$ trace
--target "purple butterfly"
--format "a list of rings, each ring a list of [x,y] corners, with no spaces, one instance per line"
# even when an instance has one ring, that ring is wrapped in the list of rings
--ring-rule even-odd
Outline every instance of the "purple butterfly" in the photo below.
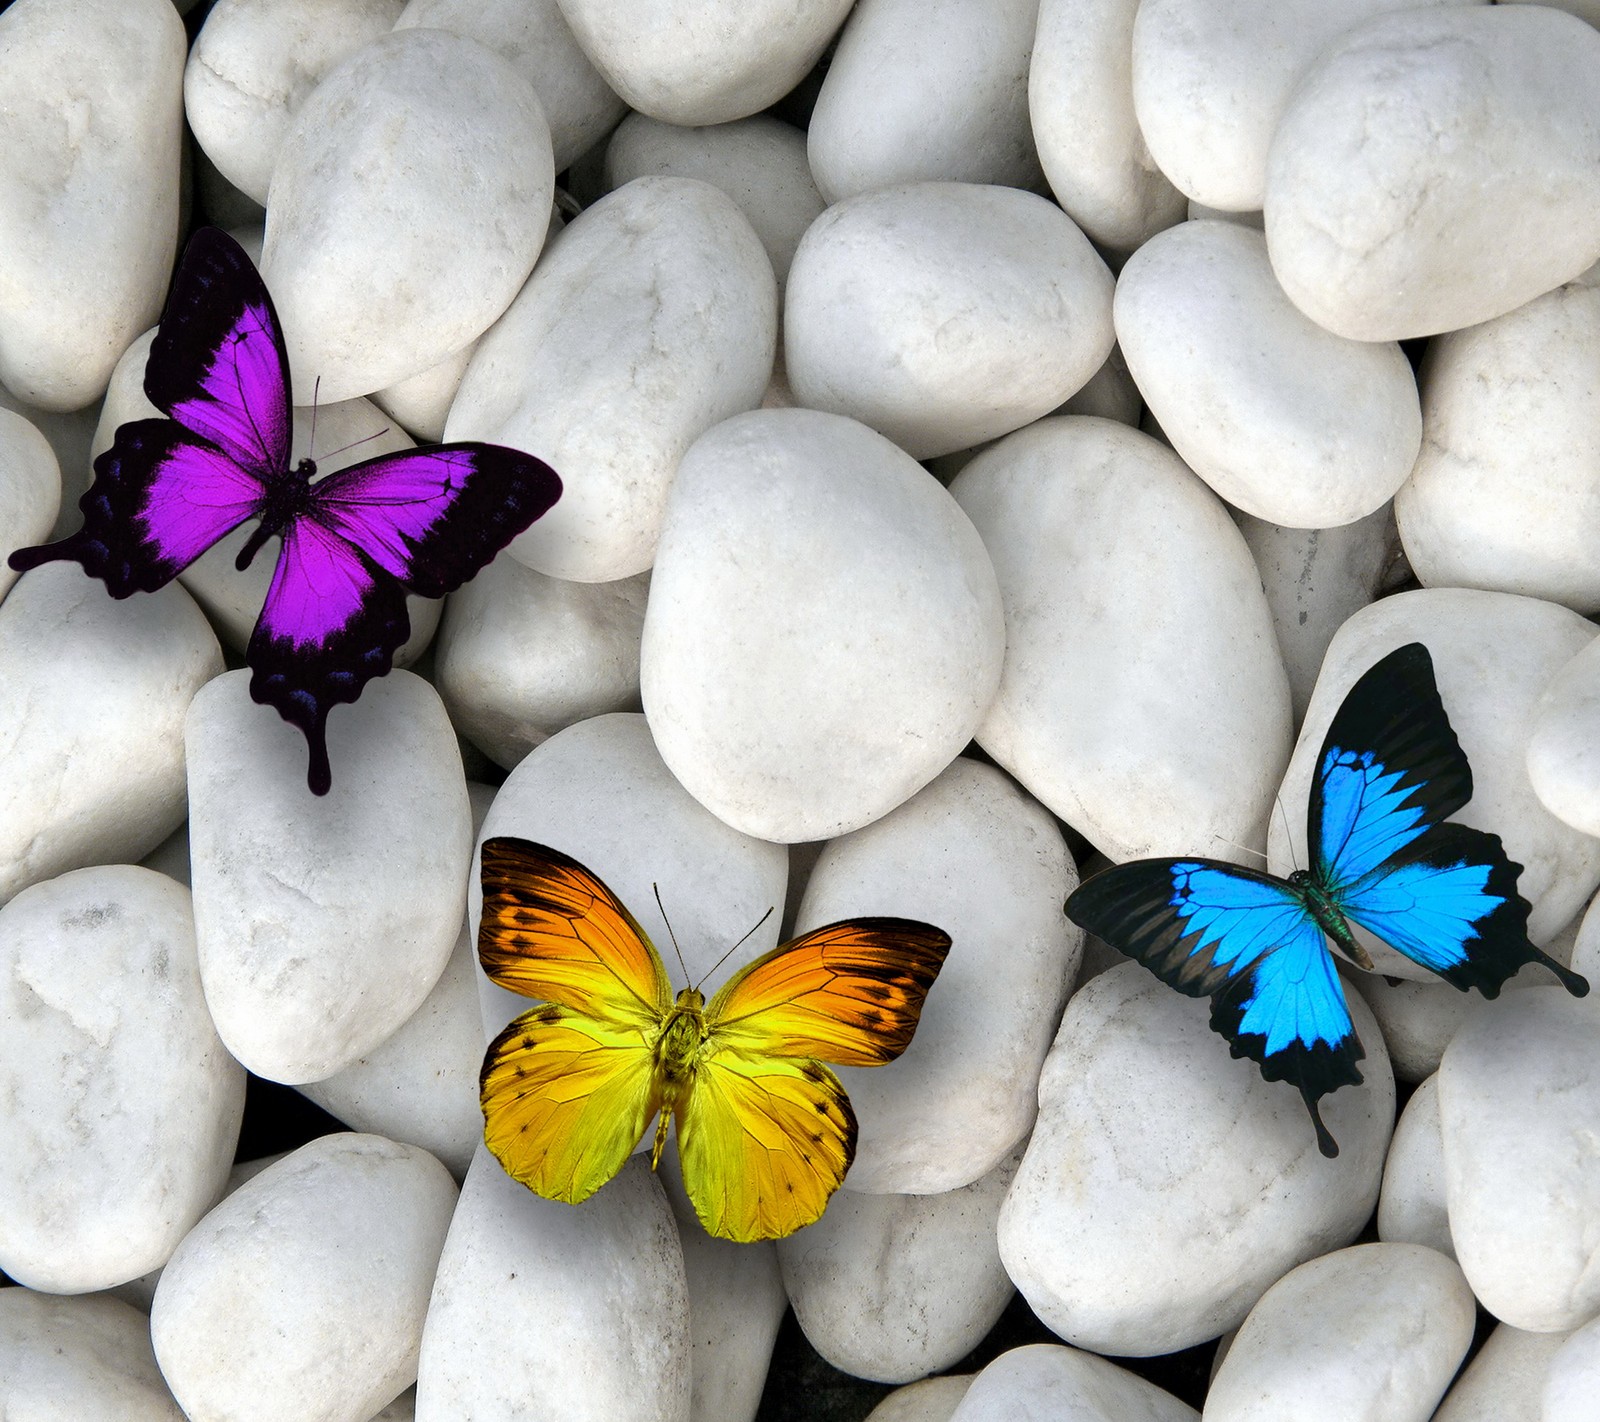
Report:
[[[472,442],[390,453],[338,471],[313,485],[316,466],[309,458],[290,469],[292,422],[287,356],[270,296],[249,258],[232,238],[213,227],[196,231],[184,254],[145,369],[145,394],[171,417],[120,425],[113,446],[95,459],[95,480],[80,502],[84,526],[64,541],[12,552],[9,566],[22,572],[54,559],[76,560],[117,598],[158,589],[246,519],[260,520],[235,563],[243,571],[270,536],[283,539],[275,571],[247,650],[251,696],[303,730],[310,747],[309,787],[320,796],[331,787],[325,723],[332,705],[357,700],[366,682],[389,671],[394,652],[409,636],[406,591],[437,598],[460,587],[556,501],[563,487],[557,474],[538,459],[502,446]]]

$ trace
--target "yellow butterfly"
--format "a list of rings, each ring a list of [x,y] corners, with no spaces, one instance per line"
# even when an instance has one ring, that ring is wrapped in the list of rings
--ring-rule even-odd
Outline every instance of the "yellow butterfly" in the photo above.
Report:
[[[576,1205],[617,1174],[659,1111],[651,1168],[659,1163],[670,1117],[677,1120],[679,1154],[687,1193],[708,1233],[743,1242],[786,1235],[818,1218],[854,1158],[857,1124],[842,1084],[819,1060],[862,1067],[887,1063],[905,1050],[951,941],[942,930],[914,921],[879,916],[834,923],[780,946],[737,972],[707,1004],[696,987],[673,995],[660,957],[637,921],[597,876],[554,848],[502,836],[483,844],[480,959],[493,982],[543,1003],[518,1016],[488,1047],[480,1079],[486,1143],[508,1173],[539,1194]]]

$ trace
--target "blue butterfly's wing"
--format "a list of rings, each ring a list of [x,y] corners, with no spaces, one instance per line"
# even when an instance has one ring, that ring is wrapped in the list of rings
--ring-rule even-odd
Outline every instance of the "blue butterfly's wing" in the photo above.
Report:
[[[1354,884],[1338,889],[1335,901],[1343,912],[1385,942],[1462,990],[1476,988],[1486,997],[1496,997],[1503,983],[1527,962],[1543,963],[1577,996],[1587,994],[1588,982],[1533,946],[1526,935],[1530,906],[1516,889],[1521,867],[1506,856],[1499,837],[1464,825],[1446,824],[1430,829]]]
[[[1309,821],[1312,875],[1340,911],[1400,952],[1464,990],[1474,987],[1490,998],[1525,962],[1543,962],[1575,993],[1587,992],[1586,980],[1555,963],[1527,940],[1529,906],[1516,889],[1521,867],[1507,858],[1498,836],[1443,821],[1472,798],[1472,773],[1440,700],[1427,648],[1415,642],[1386,655],[1355,683],[1329,727],[1311,789]]]
[[[1319,1097],[1362,1078],[1356,1064],[1364,1055],[1324,936],[1292,884],[1237,866],[1201,859],[1148,859],[1115,866],[1086,881],[1067,899],[1066,914],[1076,923],[1142,963],[1165,982],[1190,996],[1212,999],[1211,1028],[1228,1040],[1234,1056],[1255,1059],[1265,1079],[1286,1081],[1299,1088],[1313,1120],[1322,1154],[1336,1156],[1338,1147],[1320,1119]]]

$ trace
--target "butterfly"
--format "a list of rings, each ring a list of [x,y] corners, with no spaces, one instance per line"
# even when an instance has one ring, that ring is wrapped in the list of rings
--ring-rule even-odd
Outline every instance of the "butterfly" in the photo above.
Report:
[[[952,940],[927,923],[888,917],[857,918],[820,927],[778,947],[734,974],[709,1002],[692,986],[673,996],[661,958],[638,922],[595,874],[558,850],[516,838],[496,837],[483,843],[480,960],[494,983],[542,1002],[516,1018],[489,1044],[480,1078],[486,1144],[509,1174],[542,1196],[576,1205],[617,1174],[659,1113],[650,1162],[656,1168],[674,1118],[684,1184],[707,1232],[741,1242],[780,1237],[817,1220],[853,1160],[858,1128],[847,1094],[824,1062],[869,1067],[892,1061],[905,1049]]]
[[[1282,878],[1236,865],[1199,858],[1146,859],[1115,866],[1088,879],[1065,902],[1066,915],[1188,995],[1212,999],[1210,1027],[1230,1042],[1232,1055],[1256,1060],[1265,1079],[1296,1085],[1309,1109],[1322,1155],[1336,1156],[1339,1148],[1318,1113],[1322,1095],[1363,1079],[1355,1063],[1364,1056],[1327,941],[1364,969],[1374,964],[1351,930],[1352,921],[1461,990],[1475,988],[1491,999],[1524,963],[1543,963],[1577,996],[1588,992],[1588,982],[1534,947],[1526,936],[1530,906],[1516,888],[1522,867],[1509,859],[1498,836],[1444,820],[1472,798],[1471,768],[1443,709],[1427,647],[1412,642],[1383,657],[1354,684],[1331,723],[1317,760],[1308,806],[1309,867]]]
[[[95,478],[80,502],[84,525],[61,542],[14,551],[8,563],[20,572],[57,559],[77,561],[117,598],[162,587],[218,540],[250,518],[260,520],[235,561],[242,572],[270,536],[282,537],[273,578],[247,648],[251,695],[304,732],[310,749],[309,788],[321,796],[331,787],[325,723],[332,705],[357,700],[366,682],[389,671],[394,652],[409,637],[406,591],[434,598],[457,589],[556,501],[563,486],[553,469],[529,455],[493,444],[461,443],[389,453],[337,471],[316,483],[312,459],[290,467],[292,418],[287,354],[271,298],[248,256],[229,235],[203,227],[187,246],[150,352],[143,385],[149,400],[171,418],[126,422],[94,464]]]

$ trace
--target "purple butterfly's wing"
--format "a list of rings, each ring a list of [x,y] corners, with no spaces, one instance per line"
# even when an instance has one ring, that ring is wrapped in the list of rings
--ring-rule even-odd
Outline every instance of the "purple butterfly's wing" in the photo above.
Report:
[[[210,545],[260,510],[269,484],[286,475],[292,428],[286,357],[269,297],[247,256],[228,235],[210,228],[196,232],[185,252],[146,365],[145,392],[173,420],[142,420],[119,426],[113,445],[95,460],[95,479],[80,502],[85,524],[74,534],[53,544],[18,550],[9,561],[19,572],[54,559],[76,560],[119,598],[162,587]]]
[[[494,445],[460,444],[388,455],[336,472],[311,487],[308,509],[289,524],[272,583],[247,651],[253,699],[273,707],[306,734],[312,755],[308,782],[314,793],[325,794],[331,781],[325,738],[326,718],[332,705],[356,700],[366,682],[389,671],[394,653],[410,633],[404,593],[440,596],[458,588],[556,501],[562,486],[554,472],[533,457]]]

